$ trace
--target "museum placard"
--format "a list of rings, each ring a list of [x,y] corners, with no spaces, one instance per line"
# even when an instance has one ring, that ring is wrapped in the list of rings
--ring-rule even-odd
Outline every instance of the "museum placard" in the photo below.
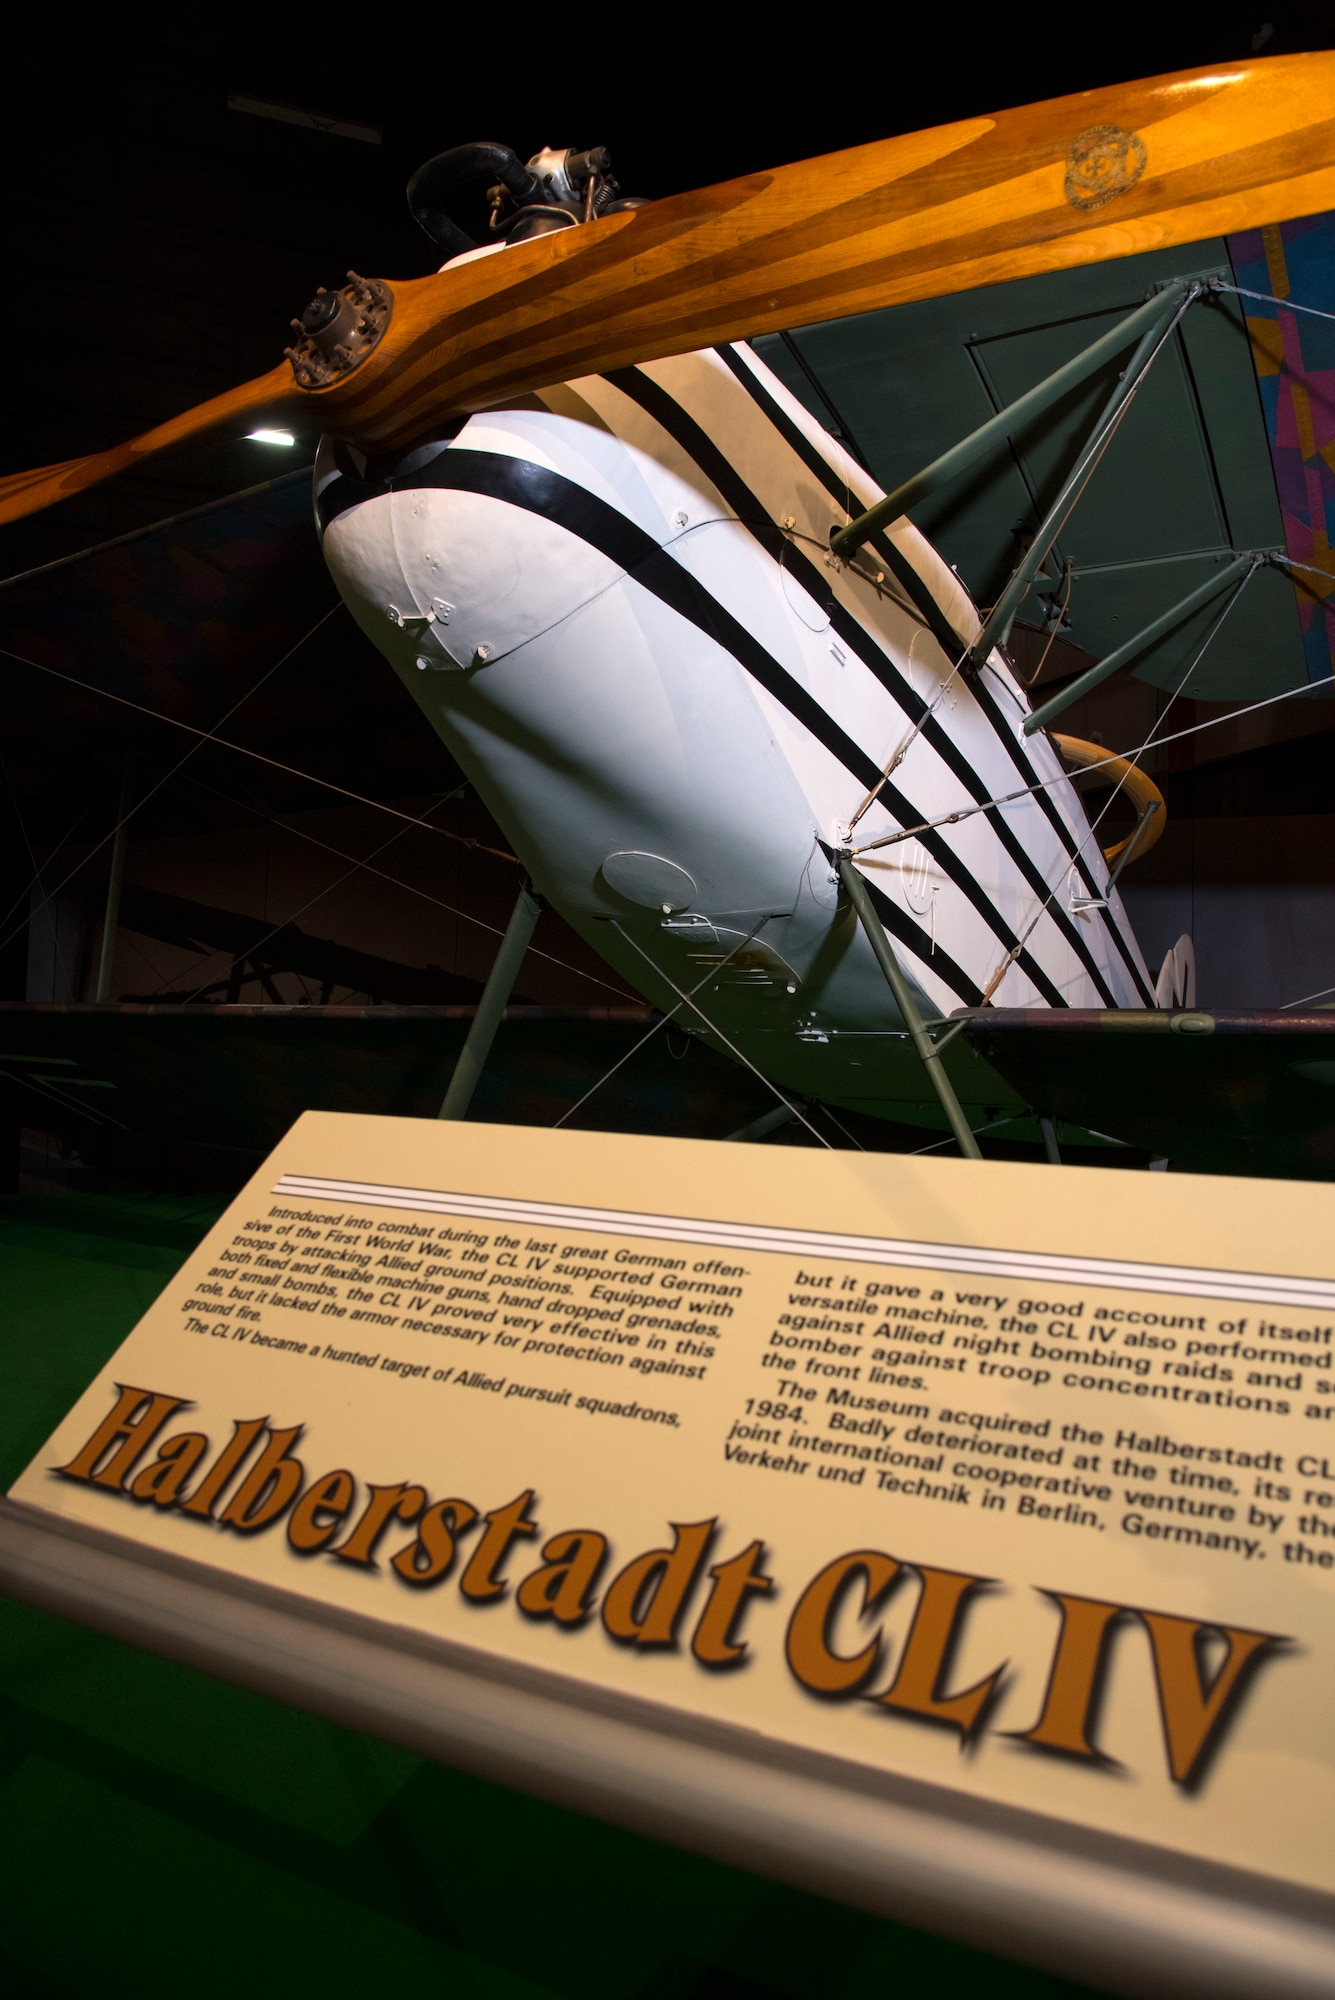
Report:
[[[21,1505],[437,1642],[863,1767],[1319,1890],[1335,1888],[1330,1782],[1335,1754],[1335,1243],[1327,1188],[308,1113],[227,1211],[12,1489]]]

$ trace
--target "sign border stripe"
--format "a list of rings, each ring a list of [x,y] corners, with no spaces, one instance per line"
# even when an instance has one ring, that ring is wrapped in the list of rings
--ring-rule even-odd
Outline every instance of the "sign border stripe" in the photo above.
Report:
[[[272,1195],[337,1201],[533,1227],[553,1226],[753,1252],[798,1255],[1009,1279],[1078,1283],[1134,1291],[1179,1294],[1234,1302],[1271,1304],[1335,1312],[1335,1279],[1215,1269],[982,1246],[852,1234],[525,1200],[513,1197],[350,1181],[287,1173],[273,1185]]]

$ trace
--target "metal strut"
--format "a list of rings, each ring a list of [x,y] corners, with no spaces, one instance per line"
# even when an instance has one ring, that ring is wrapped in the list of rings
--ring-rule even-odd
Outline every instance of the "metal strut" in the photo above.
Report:
[[[832,553],[846,563],[872,537],[941,487],[995,452],[1013,435],[1097,371],[1138,336],[1144,335],[1149,351],[1176,314],[1204,289],[1198,281],[1175,280],[1089,347],[900,486],[831,538]],[[1121,378],[1115,396],[1120,403],[1122,384],[1129,390],[1138,374],[1142,357],[1139,352]],[[1099,432],[1114,412],[1106,407],[1095,432]]]
[[[980,668],[996,645],[1006,645],[1015,619],[1046,558],[1063,529],[1127,408],[1176,322],[1203,290],[1200,284],[1177,281],[1152,303],[1158,309],[1149,319],[1130,360],[1110,394],[1055,499],[995,605],[986,616],[962,663],[967,673]],[[1127,320],[1118,331],[1125,332],[1133,323]]]
[[[1200,586],[1174,604],[1117,649],[1073,680],[1023,720],[1023,733],[1030,736],[1044,728],[1064,710],[1094,688],[1223,591],[1273,556],[1270,550],[1253,550],[1237,553],[1230,564],[1213,572]]]
[[[960,1150],[964,1157],[980,1161],[983,1157],[944,1066],[941,1050],[934,1044],[923,1023],[889,937],[878,919],[870,894],[851,857],[846,854],[839,859],[839,876],[863,927]]]
[[[482,994],[473,1021],[454,1068],[438,1117],[443,1120],[465,1120],[469,1107],[543,906],[526,883],[521,889]]]
[[[759,1142],[766,1138],[798,1115],[794,1107],[785,1102],[778,1105],[725,1136],[723,1143]]]

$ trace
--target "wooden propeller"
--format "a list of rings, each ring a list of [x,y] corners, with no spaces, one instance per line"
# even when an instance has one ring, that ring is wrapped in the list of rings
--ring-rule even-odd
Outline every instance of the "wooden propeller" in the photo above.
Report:
[[[247,423],[279,421],[332,433],[370,450],[401,448],[428,437],[441,418],[561,381],[733,340],[1070,266],[1128,256],[1335,207],[1335,52],[1191,71],[1082,94],[887,140],[689,193],[528,241],[428,277],[391,283],[392,311],[379,343],[328,387],[302,387],[288,362],[117,448],[0,480],[0,523],[37,511],[172,446]]]

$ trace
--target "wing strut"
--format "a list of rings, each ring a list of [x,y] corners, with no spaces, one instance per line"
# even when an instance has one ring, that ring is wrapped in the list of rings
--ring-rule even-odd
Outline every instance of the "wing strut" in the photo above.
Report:
[[[513,989],[543,906],[526,882],[521,888],[510,919],[495,958],[467,1036],[452,1073],[438,1117],[443,1120],[465,1120],[476,1087]]]
[[[831,538],[833,555],[847,562],[876,532],[884,530],[940,488],[991,457],[1012,438],[1114,358],[1139,335],[1147,337],[1152,346],[1179,310],[1204,289],[1176,279],[1107,333],[910,478]],[[1139,373],[1134,361],[1121,380]],[[1106,410],[1099,426],[1108,420]]]
[[[949,1125],[964,1157],[980,1161],[983,1157],[943,1064],[941,1049],[934,1044],[922,1020],[890,940],[875,911],[872,901],[851,856],[844,854],[839,861],[840,878],[865,931]]]
[[[1258,566],[1273,559],[1275,550],[1248,550],[1237,553],[1225,567],[1215,570],[1200,586],[1166,610],[1116,650],[1070,682],[1024,719],[1023,732],[1029,736],[1048,726],[1062,711],[1102,682],[1230,586],[1245,581]]]

